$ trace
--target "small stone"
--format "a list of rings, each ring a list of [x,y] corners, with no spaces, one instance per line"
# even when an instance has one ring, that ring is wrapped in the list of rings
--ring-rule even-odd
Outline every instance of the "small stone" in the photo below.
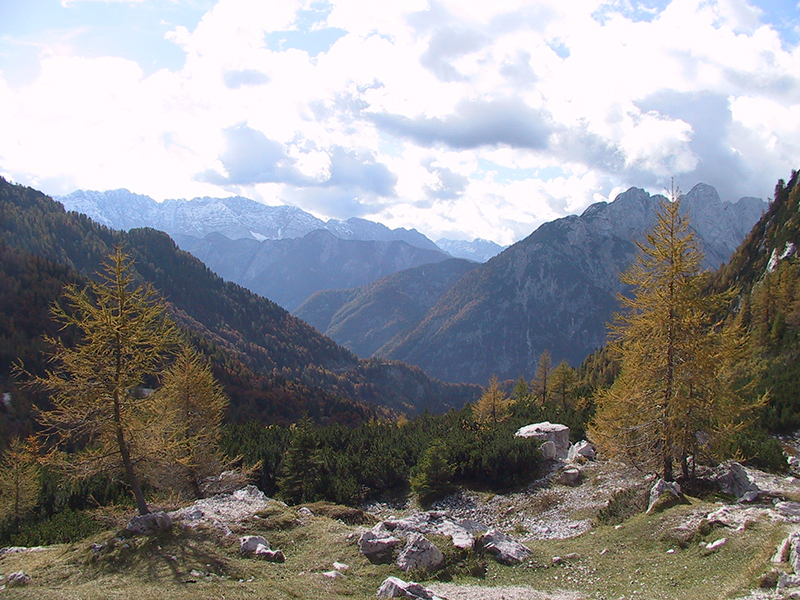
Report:
[[[564,563],[562,557],[558,556],[553,556],[552,559],[552,563],[555,565]]]
[[[340,571],[345,571],[349,570],[349,565],[342,563],[338,562],[334,562],[332,566],[333,566],[335,570]]]
[[[322,576],[334,580],[339,578],[344,579],[345,577],[342,573],[337,570],[330,570],[332,571],[327,571],[323,573],[322,572]]]
[[[261,536],[244,536],[239,539],[240,545],[240,554],[247,554],[254,553],[260,546],[266,549],[270,549],[269,543]]]
[[[32,577],[23,571],[19,571],[9,574],[7,580],[7,584],[9,587],[20,586],[24,586],[30,583]]]
[[[670,554],[674,554],[675,552],[675,550],[671,548],[667,550],[667,553]]]
[[[728,539],[723,537],[713,542],[707,544],[705,548],[705,554],[709,554],[718,550],[727,543]]]
[[[574,486],[578,484],[580,480],[581,472],[577,467],[572,466],[564,469],[561,473],[558,479],[559,483],[570,486]]]
[[[315,515],[314,514],[309,508],[305,507],[300,507],[302,508],[298,509],[298,514],[304,517],[312,517]]]

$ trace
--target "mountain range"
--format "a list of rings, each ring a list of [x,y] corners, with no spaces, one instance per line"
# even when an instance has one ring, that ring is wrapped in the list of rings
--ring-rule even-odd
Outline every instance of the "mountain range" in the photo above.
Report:
[[[360,356],[390,358],[413,364],[441,380],[484,384],[493,374],[503,379],[532,376],[540,354],[547,349],[555,360],[566,360],[575,366],[606,341],[606,325],[616,309],[620,275],[636,253],[635,243],[651,224],[660,198],[633,187],[609,203],[601,202],[588,207],[582,215],[571,215],[543,225],[526,238],[482,264],[450,259],[415,230],[394,230],[360,219],[323,222],[292,207],[269,207],[243,198],[156,202],[121,189],[113,192],[78,192],[60,199],[68,207],[94,211],[118,228],[149,222],[172,231],[180,246],[204,261],[216,273],[275,301]],[[727,260],[768,205],[760,199],[745,197],[734,203],[722,202],[713,186],[698,184],[682,199],[706,256],[705,266],[712,270]],[[352,239],[381,235],[383,240]]]
[[[67,281],[82,281],[94,275],[115,245],[122,245],[131,256],[139,280],[151,283],[163,296],[173,318],[182,326],[187,336],[211,358],[216,374],[232,399],[230,413],[235,421],[254,417],[266,422],[291,422],[305,412],[320,421],[350,422],[380,414],[387,408],[412,414],[425,409],[439,411],[471,401],[480,392],[477,386],[447,384],[431,379],[419,368],[380,359],[361,360],[273,302],[218,277],[192,255],[180,250],[166,234],[149,228],[114,231],[74,212],[65,212],[62,206],[36,190],[11,184],[0,178],[0,243],[4,252],[2,289],[7,291],[6,304],[15,302],[22,290],[30,296],[20,308],[24,311],[39,307],[39,312],[23,320],[6,314],[0,325],[0,387],[15,386],[10,365],[24,355],[30,363],[43,368],[40,338],[49,321],[46,308],[59,299],[61,286]],[[59,275],[43,280],[44,266]],[[14,396],[26,394],[15,387]]]
[[[415,229],[391,229],[382,224],[356,217],[345,220],[331,219],[325,222],[297,207],[281,205],[270,206],[239,196],[224,198],[201,197],[190,200],[181,199],[158,202],[148,196],[133,193],[125,189],[102,191],[79,190],[65,196],[54,196],[67,209],[85,214],[98,223],[114,229],[127,230],[134,228],[149,227],[168,233],[171,237],[182,236],[202,238],[211,233],[219,233],[232,240],[247,239],[259,241],[301,238],[314,231],[326,230],[342,240],[393,242],[402,241],[414,247],[430,250],[442,250],[452,256],[482,262],[502,251],[502,247],[493,242],[479,238],[471,242],[442,238],[435,243]]]
[[[381,224],[359,218],[323,221],[296,207],[267,205],[239,196],[227,198],[196,198],[192,200],[169,200],[159,203],[149,197],[119,189],[103,192],[80,190],[66,196],[56,197],[67,209],[84,214],[101,224],[120,230],[149,227],[168,233],[182,248],[197,257],[225,280],[237,283],[276,302],[288,310],[294,310],[313,293],[321,290],[359,287],[387,275],[424,264],[439,262],[455,256],[483,263],[503,249],[491,241],[479,239],[472,242],[440,239],[441,247],[414,229],[391,229]]]
[[[443,261],[450,257],[438,249],[427,249],[411,245],[404,241],[368,241],[340,239],[325,229],[312,231],[301,238],[256,241],[244,238],[232,240],[219,233],[211,233],[200,239],[184,235],[174,235],[175,240],[180,247],[194,255],[225,280],[232,281],[272,300],[288,310],[293,311],[315,292],[322,290],[359,287],[387,275],[421,265]]]
[[[502,379],[534,376],[539,355],[547,349],[555,361],[566,360],[575,366],[606,341],[608,323],[617,309],[617,294],[623,291],[618,278],[636,254],[636,243],[651,225],[660,197],[633,187],[610,203],[602,202],[588,207],[581,216],[573,215],[547,223],[488,262],[465,271],[456,282],[440,263],[438,270],[430,269],[424,284],[431,292],[426,298],[427,311],[421,315],[421,303],[408,306],[394,299],[418,297],[420,269],[397,274],[354,291],[318,293],[296,310],[297,315],[355,352],[388,357],[420,366],[431,375],[447,381],[466,381],[485,384],[493,374]],[[700,183],[683,197],[682,208],[687,211],[705,254],[705,268],[715,269],[728,259],[768,206],[763,200],[745,197],[734,203],[722,202],[714,188]],[[402,324],[406,329],[386,327],[387,322]],[[380,347],[359,340],[383,341]],[[388,332],[398,332],[387,341]]]

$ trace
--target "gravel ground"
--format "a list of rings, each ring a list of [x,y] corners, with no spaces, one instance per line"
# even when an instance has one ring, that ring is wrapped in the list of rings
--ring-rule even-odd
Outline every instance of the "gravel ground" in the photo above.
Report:
[[[561,466],[555,462],[547,475],[533,483],[524,491],[500,495],[464,491],[454,494],[433,505],[431,509],[446,511],[456,520],[470,520],[479,522],[489,528],[496,528],[523,541],[550,539],[563,539],[581,535],[590,529],[592,520],[599,510],[604,507],[615,493],[632,488],[640,489],[650,484],[650,480],[637,471],[622,464],[606,461],[599,461],[582,464],[581,484],[574,487],[555,483]],[[366,506],[365,510],[380,520],[395,517],[407,516],[418,510],[410,504],[373,503]]]
[[[442,583],[426,586],[436,594],[449,600],[579,600],[584,597],[575,592],[566,591],[542,592],[521,586],[505,587],[473,586],[467,586]]]

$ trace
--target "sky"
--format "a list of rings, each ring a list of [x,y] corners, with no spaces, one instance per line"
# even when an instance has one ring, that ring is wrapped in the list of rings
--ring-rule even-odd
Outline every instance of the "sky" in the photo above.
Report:
[[[323,218],[364,217],[394,227],[413,227],[432,238],[489,239],[504,245],[524,238],[543,222],[574,213],[636,185],[657,194],[674,183],[685,192],[700,181],[716,187],[724,201],[753,196],[769,199],[779,178],[788,179],[800,165],[800,8],[797,0],[491,0],[322,0],[1,0],[0,13],[0,175],[57,196],[79,189],[104,190],[123,188],[158,199],[242,195],[271,205],[292,204]]]

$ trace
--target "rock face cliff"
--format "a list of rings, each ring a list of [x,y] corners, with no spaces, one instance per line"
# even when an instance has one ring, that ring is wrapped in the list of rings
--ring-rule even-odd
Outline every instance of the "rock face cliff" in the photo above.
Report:
[[[375,354],[416,364],[435,376],[447,381],[466,381],[485,384],[494,373],[501,378],[532,377],[540,354],[548,349],[556,362],[565,359],[575,365],[607,341],[606,325],[617,308],[616,294],[622,291],[618,276],[632,261],[636,252],[635,243],[651,225],[660,198],[633,187],[609,203],[597,203],[587,208],[581,216],[570,216],[542,225],[532,234],[466,275],[439,299],[416,328],[388,342]],[[759,199],[744,198],[735,203],[723,203],[711,185],[699,184],[683,197],[683,209],[688,212],[706,255],[705,267],[715,268],[728,259],[768,205]]]

